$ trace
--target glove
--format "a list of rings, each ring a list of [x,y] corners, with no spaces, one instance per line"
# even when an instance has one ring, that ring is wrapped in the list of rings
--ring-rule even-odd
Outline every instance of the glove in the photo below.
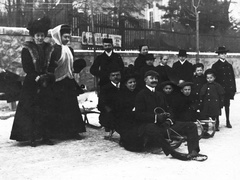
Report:
[[[47,87],[53,85],[55,81],[55,77],[54,74],[50,73],[46,74],[43,74],[39,76],[35,79],[38,83],[40,87]]]
[[[170,118],[168,118],[165,120],[166,121],[161,124],[160,123],[160,127],[167,129],[171,127],[174,123]]]
[[[165,122],[167,118],[171,117],[170,116],[170,114],[165,112],[163,113],[157,114],[157,122],[155,123],[160,124],[161,124]]]

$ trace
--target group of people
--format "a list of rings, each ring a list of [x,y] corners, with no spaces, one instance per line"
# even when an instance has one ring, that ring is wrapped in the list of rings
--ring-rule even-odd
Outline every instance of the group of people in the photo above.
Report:
[[[100,112],[99,122],[108,134],[105,138],[109,139],[115,131],[120,134],[120,144],[126,149],[132,151],[143,151],[150,146],[161,148],[165,154],[181,160],[191,160],[204,161],[208,157],[200,153],[198,130],[195,121],[201,118],[213,118],[216,122],[216,130],[219,130],[219,117],[222,107],[225,107],[226,117],[226,127],[231,128],[229,116],[230,99],[233,99],[236,89],[235,79],[232,65],[225,59],[228,51],[225,47],[219,47],[216,52],[220,59],[204,72],[204,65],[200,63],[194,65],[187,60],[187,51],[179,50],[179,60],[171,67],[167,65],[169,56],[165,55],[161,57],[159,65],[154,66],[155,55],[148,53],[148,45],[141,45],[139,49],[140,53],[133,65],[126,67],[120,55],[114,52],[112,39],[104,38],[103,43],[104,52],[96,57],[89,72],[97,78],[99,87],[99,97],[98,108]],[[28,30],[33,40],[24,43],[21,55],[23,69],[26,74],[23,84],[19,101],[13,123],[10,139],[18,141],[29,141],[31,146],[35,147],[40,144],[55,145],[51,138],[65,138],[82,139],[81,133],[86,131],[78,103],[77,96],[82,92],[75,79],[75,73],[79,73],[87,64],[82,60],[74,60],[74,53],[72,48],[68,46],[70,39],[70,26],[63,24],[51,29],[51,35],[55,44],[53,45],[44,41],[50,27],[50,20],[46,17],[28,23]],[[180,153],[172,146],[166,138],[170,129],[186,137],[188,153]]]
[[[165,154],[181,160],[192,160],[203,161],[207,159],[207,156],[200,153],[198,128],[195,122],[200,119],[212,119],[216,124],[216,131],[219,131],[219,115],[221,115],[221,109],[225,106],[226,118],[226,128],[232,128],[229,117],[230,99],[233,99],[236,91],[236,86],[234,73],[232,65],[226,59],[226,53],[229,51],[224,47],[219,47],[216,52],[220,59],[212,65],[212,68],[207,69],[204,74],[204,65],[200,63],[193,64],[187,60],[187,54],[186,50],[179,50],[178,56],[179,60],[171,67],[167,65],[169,56],[165,55],[161,57],[159,65],[154,66],[154,62],[155,58],[153,54],[148,53],[148,45],[141,45],[139,48],[140,53],[134,63],[125,68],[122,59],[119,54],[113,52],[113,45],[111,39],[104,39],[103,44],[104,52],[96,58],[89,71],[98,79],[100,89],[98,107],[100,114],[99,118],[100,124],[104,127],[107,134],[105,138],[109,139],[115,131],[120,134],[120,144],[126,149],[132,151],[144,151],[148,146],[161,147]],[[169,129],[186,137],[188,152],[187,154],[177,152],[169,143],[166,138],[169,133]]]
[[[24,42],[21,54],[22,65],[23,69],[26,74],[23,84],[11,132],[10,139],[18,141],[29,141],[31,146],[34,147],[41,144],[54,145],[53,138],[63,138],[82,139],[81,133],[86,131],[79,106],[78,105],[77,95],[79,94],[79,88],[74,78],[75,77],[74,73],[79,73],[85,64],[74,59],[73,49],[68,46],[70,39],[70,33],[71,29],[69,25],[60,25],[52,29],[51,34],[55,44],[53,45],[44,41],[50,28],[51,20],[47,17],[43,17],[43,18],[29,22],[27,29],[32,37],[32,41],[28,41]]]

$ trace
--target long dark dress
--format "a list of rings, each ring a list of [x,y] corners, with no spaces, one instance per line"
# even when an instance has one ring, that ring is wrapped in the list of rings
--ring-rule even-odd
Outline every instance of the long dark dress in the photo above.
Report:
[[[37,139],[42,137],[47,134],[48,124],[50,120],[49,112],[51,114],[52,91],[51,87],[41,88],[35,80],[37,76],[51,72],[53,72],[55,64],[50,61],[50,57],[53,50],[52,46],[48,43],[44,43],[40,46],[32,42],[26,42],[22,51],[21,56],[23,69],[26,74],[24,81],[20,98],[17,108],[15,116],[11,133],[10,139],[20,141],[25,141]]]
[[[86,132],[86,130],[85,125],[83,121],[81,112],[78,103],[77,95],[78,95],[76,83],[74,79],[70,79],[69,77],[65,77],[65,78],[59,81],[56,81],[54,85],[54,95],[55,99],[54,100],[55,108],[54,113],[55,111],[55,116],[52,121],[51,132],[52,133],[54,137],[59,138],[57,137],[64,138],[69,138],[73,137],[78,133]],[[56,62],[58,61],[61,55],[61,46],[55,44],[54,49],[54,50],[52,54],[52,59]],[[70,47],[70,49],[73,54],[73,51]]]

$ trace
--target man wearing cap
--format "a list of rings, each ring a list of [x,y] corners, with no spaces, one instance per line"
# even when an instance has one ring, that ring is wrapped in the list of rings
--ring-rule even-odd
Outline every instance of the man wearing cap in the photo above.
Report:
[[[115,108],[116,98],[118,98],[120,91],[121,71],[121,70],[118,65],[113,64],[109,67],[108,72],[109,76],[108,77],[110,81],[110,82],[103,86],[100,92],[99,97],[98,108],[100,112],[99,121],[101,125],[102,126],[106,129],[105,130],[108,134],[109,135],[104,137],[108,139],[109,139],[113,133],[114,132],[114,128],[113,124],[115,117],[115,115],[114,115],[116,111]]]
[[[199,141],[197,131],[197,127],[194,123],[190,122],[175,122],[172,118],[172,114],[167,113],[170,111],[165,98],[162,93],[155,90],[158,82],[158,73],[152,70],[145,72],[145,81],[146,87],[139,92],[136,97],[135,102],[135,108],[136,118],[139,123],[150,123],[152,128],[147,129],[145,128],[139,130],[139,135],[145,135],[149,137],[154,139],[155,130],[157,130],[154,125],[157,125],[162,133],[166,133],[166,129],[170,127],[179,132],[183,132],[187,136],[187,140],[188,148],[189,153],[187,157],[192,160],[203,161],[207,159],[207,156],[199,154],[200,149],[199,146]],[[163,113],[159,113],[155,112],[157,108],[162,109]]]
[[[99,83],[98,81],[101,91],[101,87],[109,82],[108,69],[111,65],[112,64],[116,64],[120,69],[122,71],[124,67],[124,64],[122,59],[120,55],[114,52],[113,51],[113,43],[112,39],[106,38],[104,38],[103,41],[103,46],[104,52],[100,55],[98,55],[96,59],[94,61],[90,69],[90,73],[98,78],[99,78]]]
[[[187,58],[187,54],[186,50],[179,49],[179,55],[178,53],[179,60],[173,64],[172,69],[173,67],[173,70],[178,78],[180,79],[179,83],[183,82],[184,81],[192,81],[192,80],[194,69],[193,65],[185,58]]]
[[[217,51],[216,52],[218,55],[219,60],[212,65],[212,69],[215,70],[216,74],[216,82],[220,84],[224,89],[225,93],[224,98],[224,103],[226,118],[226,127],[231,128],[232,128],[232,124],[231,126],[229,116],[230,110],[230,99],[234,99],[234,96],[236,92],[236,88],[235,75],[233,70],[233,66],[226,60],[226,55],[229,50],[228,50],[223,46],[224,47],[219,47]]]

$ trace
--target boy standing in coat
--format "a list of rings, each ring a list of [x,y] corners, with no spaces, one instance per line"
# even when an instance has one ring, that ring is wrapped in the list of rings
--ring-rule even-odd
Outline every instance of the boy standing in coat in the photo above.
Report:
[[[212,65],[212,69],[215,70],[216,74],[216,82],[220,84],[224,89],[225,93],[224,98],[224,103],[226,118],[226,124],[227,128],[232,128],[232,126],[230,123],[229,115],[230,113],[230,99],[234,99],[234,96],[236,92],[236,88],[235,75],[233,70],[233,66],[226,60],[226,56],[228,51],[223,45],[223,47],[219,47],[217,51],[215,52],[217,53],[219,58],[217,62],[216,62]]]

